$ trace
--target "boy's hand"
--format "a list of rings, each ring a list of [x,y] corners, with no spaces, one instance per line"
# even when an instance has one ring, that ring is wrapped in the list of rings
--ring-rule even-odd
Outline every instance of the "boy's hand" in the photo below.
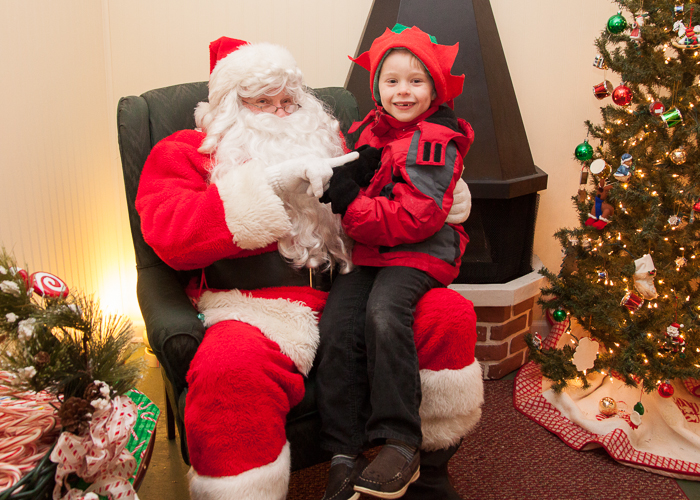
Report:
[[[344,216],[350,203],[357,197],[360,191],[360,186],[352,179],[346,175],[336,175],[334,174],[330,181],[330,185],[319,201],[322,203],[331,203],[332,212]]]
[[[382,149],[378,149],[367,145],[364,145],[355,150],[360,156],[355,160],[334,168],[334,176],[344,176],[354,181],[361,187],[365,187],[369,185],[374,174],[379,166],[382,152]]]

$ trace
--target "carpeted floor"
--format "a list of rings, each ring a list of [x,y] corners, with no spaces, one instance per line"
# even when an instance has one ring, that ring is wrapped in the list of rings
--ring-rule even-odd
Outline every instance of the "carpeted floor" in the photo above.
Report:
[[[464,500],[626,500],[665,500],[688,499],[673,479],[618,464],[602,450],[579,452],[571,449],[548,431],[518,412],[513,406],[513,380],[501,380],[485,382],[485,401],[482,418],[478,426],[465,440],[450,464],[450,470],[455,487]],[[288,500],[317,500],[323,496],[329,462],[293,474]],[[362,495],[362,500],[371,499]]]

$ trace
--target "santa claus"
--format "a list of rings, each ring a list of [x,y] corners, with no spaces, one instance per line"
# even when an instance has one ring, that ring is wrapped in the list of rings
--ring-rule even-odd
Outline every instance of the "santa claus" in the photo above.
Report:
[[[302,75],[289,51],[267,43],[250,44],[224,37],[210,44],[211,66],[208,102],[199,104],[195,114],[198,129],[178,132],[156,144],[143,169],[136,203],[145,240],[167,265],[180,270],[201,269],[201,278],[188,289],[201,314],[207,331],[188,368],[183,362],[189,386],[185,411],[185,425],[191,463],[190,492],[192,499],[282,499],[286,496],[290,467],[290,449],[285,433],[286,415],[304,396],[304,379],[311,369],[319,340],[317,323],[328,293],[309,286],[309,269],[319,272],[332,269],[345,273],[351,266],[351,241],[344,235],[338,217],[318,201],[335,167],[357,159],[358,152],[347,153],[338,124],[303,84]],[[480,372],[473,356],[474,311],[468,307],[457,313],[468,335],[440,335],[440,318],[431,317],[430,296],[419,306],[416,321],[416,341],[422,369],[433,376],[434,392],[428,391],[425,415],[434,451],[453,450],[436,464],[437,477],[446,479],[446,462],[464,433],[478,421],[483,398]],[[255,274],[245,286],[237,285],[230,268],[248,272],[251,260],[271,272]],[[468,212],[469,196],[463,189],[451,217],[463,220]],[[470,366],[468,381],[453,374]],[[444,304],[444,296],[433,297],[435,304]],[[229,275],[219,272],[224,261]]]

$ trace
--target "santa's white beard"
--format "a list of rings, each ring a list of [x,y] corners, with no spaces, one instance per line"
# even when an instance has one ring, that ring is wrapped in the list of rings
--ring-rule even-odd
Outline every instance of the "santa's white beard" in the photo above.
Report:
[[[214,165],[211,174],[211,182],[215,182],[217,178],[230,169],[238,167],[249,160],[254,159],[267,166],[275,165],[291,158],[313,155],[323,158],[336,157],[343,154],[341,140],[329,117],[321,110],[322,116],[310,109],[302,108],[290,115],[282,118],[270,113],[254,113],[244,107],[233,126],[225,133],[217,147]],[[338,216],[332,213],[329,204],[322,204],[316,198],[305,194],[285,193],[280,196],[292,223],[292,231],[277,242],[280,253],[296,267],[326,268],[340,263],[341,272],[347,272],[352,268],[351,257],[351,240],[345,236]]]

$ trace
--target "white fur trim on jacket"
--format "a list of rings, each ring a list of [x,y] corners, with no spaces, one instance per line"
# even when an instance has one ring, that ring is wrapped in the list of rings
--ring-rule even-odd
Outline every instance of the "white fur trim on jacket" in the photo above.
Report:
[[[198,303],[198,309],[205,315],[204,325],[208,327],[221,321],[230,320],[237,320],[259,328],[266,337],[279,345],[281,351],[291,359],[302,374],[306,376],[311,368],[319,342],[318,317],[312,309],[300,302],[294,302],[284,299],[272,299],[251,297],[237,290],[224,292],[204,292]]]
[[[233,240],[236,245],[244,249],[255,249],[262,248],[277,241],[289,232],[292,227],[290,219],[286,212],[282,201],[267,183],[264,174],[264,166],[254,159],[244,164],[231,167],[229,171],[217,178],[215,182],[224,207],[226,223],[233,236]]]
[[[427,451],[433,451],[446,448],[458,443],[463,436],[473,429],[480,419],[483,400],[483,380],[481,367],[477,360],[470,365],[459,370],[442,370],[438,371],[426,370],[420,370],[422,398],[420,409],[421,427],[423,435],[423,442],[421,448]]]
[[[188,474],[191,500],[282,500],[286,498],[288,488],[291,462],[290,455],[290,444],[287,442],[276,460],[270,464],[249,470],[235,476],[213,477],[198,475],[192,467]]]

